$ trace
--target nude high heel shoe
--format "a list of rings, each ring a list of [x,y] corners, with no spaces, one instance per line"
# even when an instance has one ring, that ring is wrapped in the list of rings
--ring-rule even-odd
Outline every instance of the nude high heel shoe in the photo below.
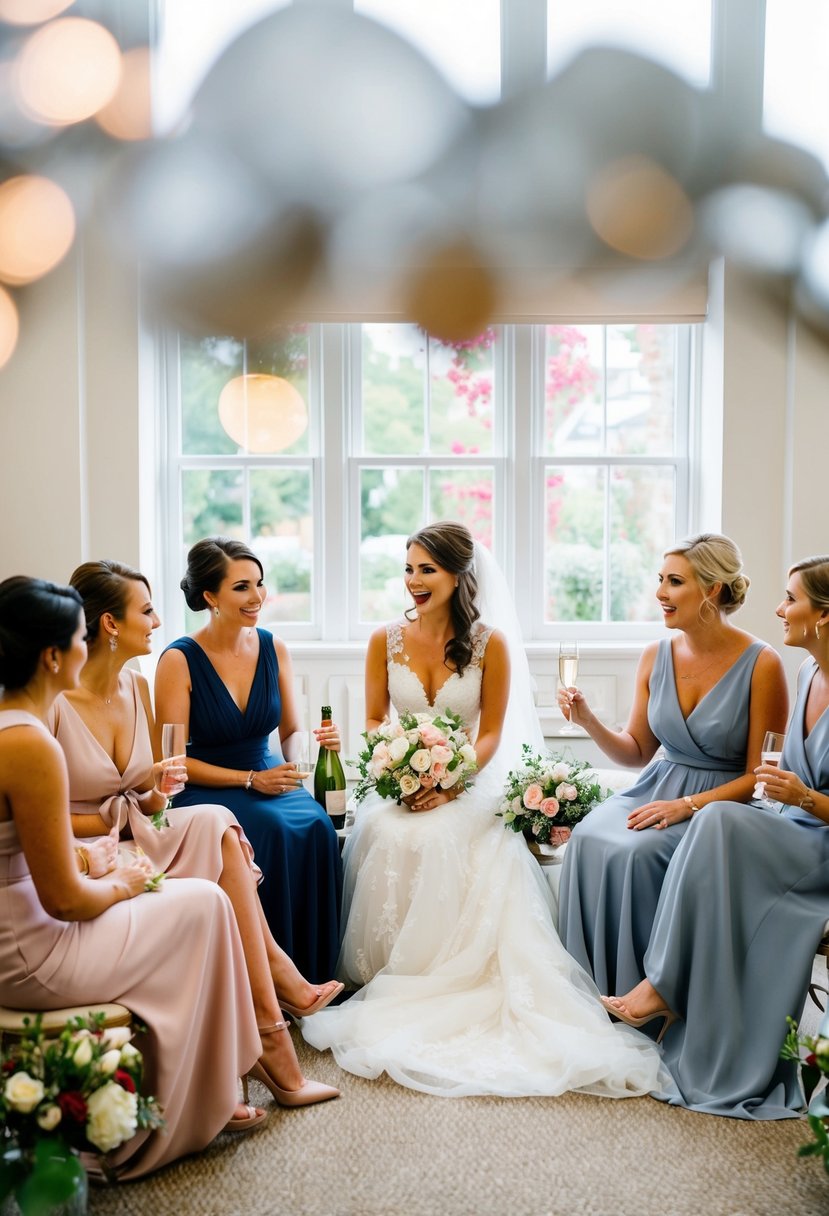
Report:
[[[317,1000],[309,1006],[304,1008],[296,1006],[276,994],[281,1009],[295,1018],[300,1018],[310,1016],[322,1010],[337,996],[344,990],[344,983],[337,983],[336,987],[329,993],[319,995]]]
[[[611,1003],[609,998],[601,995],[600,999],[607,1012],[616,1019],[634,1028],[640,1028],[656,1018],[663,1018],[663,1024],[656,1040],[658,1046],[670,1025],[677,1021],[678,1015],[669,1009],[664,1007],[642,1017],[637,1018],[625,1013]]]
[[[266,1070],[259,1060],[249,1071],[248,1076],[261,1082],[271,1093],[278,1104],[285,1107],[300,1107],[322,1102],[339,1097],[341,1092],[336,1088],[314,1081],[308,1081],[298,1090],[283,1090]],[[284,1021],[279,1021],[268,1027],[259,1027],[260,1036],[287,1030],[290,1025]],[[244,1101],[247,1101],[246,1078],[245,1079]]]

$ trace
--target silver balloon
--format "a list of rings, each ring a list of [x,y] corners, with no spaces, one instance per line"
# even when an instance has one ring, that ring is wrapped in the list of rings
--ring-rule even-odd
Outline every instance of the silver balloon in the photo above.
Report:
[[[448,147],[468,120],[468,109],[436,69],[420,53],[393,32],[367,18],[327,5],[306,3],[278,11],[243,33],[216,62],[193,101],[194,126],[228,142],[248,164],[255,167],[287,194],[323,207],[336,207],[343,194],[406,180],[420,173]]]

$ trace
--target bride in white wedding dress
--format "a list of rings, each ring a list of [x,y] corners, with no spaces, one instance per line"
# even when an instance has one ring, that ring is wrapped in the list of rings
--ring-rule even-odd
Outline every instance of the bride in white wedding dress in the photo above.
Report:
[[[401,806],[372,794],[359,807],[355,827],[345,846],[344,936],[337,974],[361,989],[345,1003],[302,1022],[302,1034],[315,1048],[330,1048],[342,1069],[372,1079],[385,1071],[400,1084],[440,1096],[491,1094],[506,1096],[556,1095],[571,1089],[608,1097],[638,1096],[659,1089],[660,1054],[648,1038],[608,1019],[591,979],[565,951],[554,929],[550,891],[522,837],[506,831],[495,813],[508,767],[519,760],[522,741],[541,747],[541,733],[531,700],[528,671],[510,595],[494,560],[460,523],[444,522],[426,527],[408,541],[405,582],[414,602],[415,617],[377,630],[369,643],[366,680],[368,730],[375,729],[390,710],[436,713],[450,709],[461,716],[475,740],[479,769],[472,789],[421,790]],[[479,619],[484,613],[500,627],[496,631]]]

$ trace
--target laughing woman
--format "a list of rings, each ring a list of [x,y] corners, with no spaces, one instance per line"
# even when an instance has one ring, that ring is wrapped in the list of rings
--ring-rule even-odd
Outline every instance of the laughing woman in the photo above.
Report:
[[[569,952],[592,974],[601,991],[629,990],[644,977],[643,960],[667,866],[697,811],[716,799],[749,800],[765,731],[784,729],[788,702],[782,662],[772,649],[732,624],[729,617],[742,605],[749,584],[737,546],[726,536],[703,533],[667,550],[658,578],[657,598],[670,636],[645,648],[637,672],[634,702],[626,728],[615,732],[598,721],[578,688],[562,689],[558,700],[566,717],[583,727],[615,764],[645,768],[633,786],[592,811],[574,830],[566,852],[561,883],[559,932]],[[654,758],[661,744],[665,758]]]
[[[784,644],[808,652],[798,677],[797,696],[778,767],[764,764],[756,772],[774,806],[717,801],[697,815],[668,869],[644,965],[646,978],[623,997],[606,999],[608,1010],[624,1021],[638,1023],[657,1018],[668,1026],[664,1057],[674,1082],[661,1097],[668,1102],[708,1113],[755,1119],[791,1118],[803,1103],[794,1063],[778,1059],[788,1016],[800,1016],[814,957],[829,911],[829,555],[801,561],[790,569],[785,596],[776,613],[783,620]]]
[[[184,723],[190,739],[187,750],[188,787],[175,798],[175,806],[214,803],[231,809],[251,841],[264,877],[259,893],[272,932],[305,976],[319,984],[334,972],[339,943],[339,911],[342,883],[339,843],[329,818],[303,787],[297,764],[292,761],[294,737],[298,724],[290,659],[283,641],[256,625],[265,595],[262,564],[245,544],[221,536],[199,541],[189,552],[187,571],[181,585],[191,610],[209,610],[208,622],[191,637],[181,637],[164,652],[158,664],[155,689],[157,722]],[[325,746],[340,749],[336,726],[315,732]],[[270,736],[278,729],[279,746],[273,749]]]

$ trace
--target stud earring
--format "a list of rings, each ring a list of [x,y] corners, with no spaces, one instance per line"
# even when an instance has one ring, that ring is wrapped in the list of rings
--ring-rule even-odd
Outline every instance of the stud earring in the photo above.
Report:
[[[117,650],[118,644],[118,634],[112,634],[109,638],[109,643],[110,649],[113,653]]]
[[[819,643],[821,639],[820,625],[819,622],[816,622],[815,627],[815,632],[816,639]]]

